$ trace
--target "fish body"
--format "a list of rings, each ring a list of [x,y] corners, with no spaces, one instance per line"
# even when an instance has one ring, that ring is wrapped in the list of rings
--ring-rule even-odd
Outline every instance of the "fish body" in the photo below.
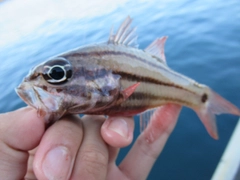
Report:
[[[132,19],[127,17],[118,30],[116,34],[111,33],[107,43],[86,46],[75,49],[51,58],[32,69],[28,75],[16,90],[19,95],[27,104],[36,108],[41,116],[45,116],[47,121],[55,121],[66,114],[80,114],[78,113],[91,114],[118,115],[131,116],[160,106],[169,103],[173,103],[183,105],[191,108],[196,111],[209,133],[213,138],[217,138],[217,131],[215,121],[215,114],[227,113],[240,115],[240,110],[229,102],[218,95],[205,85],[200,84],[193,80],[172,70],[167,66],[164,53],[164,44],[167,38],[163,37],[156,40],[144,50],[136,48],[137,43],[136,38],[135,29],[130,27]]]
[[[129,98],[120,103],[112,103],[110,107],[102,109],[100,113],[96,106],[90,109],[87,113],[96,113],[111,114],[115,115],[124,113],[125,110],[127,115],[131,114],[131,111],[136,114],[147,109],[151,109],[170,102],[184,105],[192,108],[197,107],[202,103],[202,97],[204,94],[208,94],[209,89],[205,86],[201,85],[190,79],[180,74],[175,72],[169,68],[163,62],[159,62],[155,57],[139,49],[118,45],[118,46],[110,44],[99,44],[101,45],[96,45],[78,49],[67,53],[60,56],[70,61],[75,68],[75,72],[84,72],[79,76],[73,77],[77,82],[75,85],[86,87],[86,84],[93,83],[97,86],[99,90],[98,94],[103,93],[101,97],[106,97],[108,100],[111,95],[111,90],[118,91],[112,99],[118,100],[119,92],[139,82],[141,83],[132,94]],[[107,104],[112,102],[105,101],[103,99],[99,99],[96,103],[103,104],[103,101]],[[83,81],[82,85],[78,84]],[[78,113],[83,109],[79,109]]]

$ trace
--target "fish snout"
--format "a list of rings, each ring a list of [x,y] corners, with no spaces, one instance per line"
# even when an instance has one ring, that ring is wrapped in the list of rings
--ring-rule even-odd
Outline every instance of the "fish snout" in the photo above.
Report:
[[[16,92],[23,101],[27,104],[31,106],[35,107],[34,104],[35,101],[36,103],[36,98],[34,90],[28,83],[23,82],[23,83],[20,84],[15,90]]]

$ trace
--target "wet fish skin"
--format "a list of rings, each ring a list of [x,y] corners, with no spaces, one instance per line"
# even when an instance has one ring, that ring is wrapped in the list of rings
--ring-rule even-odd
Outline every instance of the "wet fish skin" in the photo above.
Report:
[[[65,114],[74,113],[94,114],[117,115],[123,115],[127,116],[134,115],[149,109],[155,108],[167,103],[173,103],[183,105],[194,109],[202,121],[210,135],[216,139],[218,138],[215,120],[215,114],[227,113],[240,115],[240,110],[229,102],[225,100],[214,92],[208,87],[199,83],[170,69],[166,64],[164,52],[164,45],[166,37],[159,38],[144,50],[141,50],[135,47],[137,45],[135,31],[130,25],[132,20],[128,17],[123,23],[116,34],[111,34],[107,43],[92,45],[78,48],[67,52],[52,58],[34,68],[20,85],[17,89],[17,92],[24,101],[38,110],[40,116],[45,116],[47,121],[55,121]],[[55,76],[55,80],[52,76]]]

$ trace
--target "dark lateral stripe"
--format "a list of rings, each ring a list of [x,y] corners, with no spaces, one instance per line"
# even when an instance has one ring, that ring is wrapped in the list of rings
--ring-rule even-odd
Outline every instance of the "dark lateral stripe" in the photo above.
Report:
[[[183,100],[170,97],[162,96],[158,96],[150,94],[149,94],[142,92],[135,92],[129,97],[128,101],[141,100],[147,99],[151,99],[152,101],[161,100],[165,101],[174,102],[181,104],[190,106],[193,105],[193,104],[187,101]],[[137,106],[135,107],[142,106],[142,103],[140,106],[140,104]],[[145,106],[147,106],[146,104]]]
[[[132,110],[136,111],[142,109],[147,109],[159,107],[162,105],[157,106],[157,105],[144,104],[140,102],[139,104],[130,104],[126,102],[131,101],[131,99],[129,99],[129,100],[122,104],[123,105],[113,106],[107,110],[107,112],[111,112],[111,114],[114,114],[114,112],[134,111]],[[188,102],[182,100],[166,97],[159,97],[157,98],[170,103],[171,102],[178,104],[179,104],[187,106],[189,106],[189,108],[192,104]]]
[[[84,67],[75,67],[74,71],[73,78],[83,77],[87,80],[93,80],[97,78],[103,78],[107,76],[111,73],[111,71],[104,68],[96,68],[92,70],[88,69]]]
[[[135,92],[129,97],[130,101],[131,99],[134,100],[139,100],[148,99],[155,100],[159,99],[159,96],[154,95],[152,94],[141,92]]]
[[[155,79],[150,77],[138,76],[140,75],[132,74],[127,72],[119,71],[113,71],[114,74],[118,74],[119,75],[124,79],[138,82],[142,82],[155,84],[159,85],[172,87],[183,90],[187,91],[191,93],[196,94],[196,93],[187,89],[172,83],[168,83],[158,80],[160,79]]]

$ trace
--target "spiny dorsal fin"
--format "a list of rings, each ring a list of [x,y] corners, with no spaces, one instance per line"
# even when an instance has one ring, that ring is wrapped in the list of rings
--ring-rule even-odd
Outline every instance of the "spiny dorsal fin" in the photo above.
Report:
[[[115,45],[122,44],[127,46],[136,47],[136,48],[138,47],[136,31],[136,27],[134,28],[131,27],[132,19],[128,16],[121,25],[118,30],[116,34],[113,34],[113,28],[111,29],[109,38],[108,43],[111,44],[117,44]]]
[[[166,60],[164,52],[164,45],[167,39],[167,36],[163,36],[163,37],[157,39],[150,44],[145,50],[147,52],[153,55],[159,57],[166,65]]]

